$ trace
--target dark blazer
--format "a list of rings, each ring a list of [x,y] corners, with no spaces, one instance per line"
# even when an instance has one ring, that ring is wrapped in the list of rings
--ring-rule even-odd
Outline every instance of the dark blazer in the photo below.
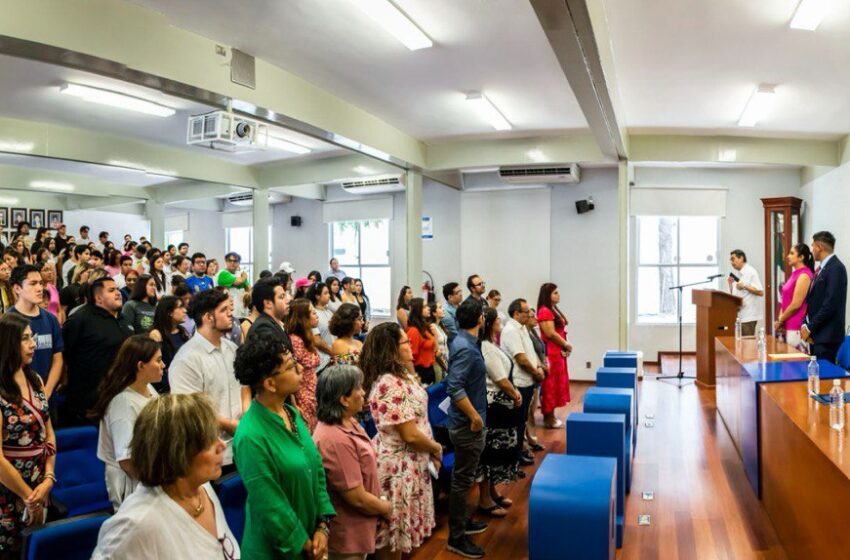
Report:
[[[832,256],[827,263],[819,272],[813,282],[806,301],[807,307],[806,325],[810,332],[814,341],[819,344],[841,343],[845,335],[845,313],[847,293],[847,273],[844,265],[836,256]]]
[[[287,349],[291,352],[293,351],[291,342],[288,335],[281,326],[280,323],[267,314],[261,313],[254,322],[247,333],[246,340],[258,334],[268,334],[282,338]]]

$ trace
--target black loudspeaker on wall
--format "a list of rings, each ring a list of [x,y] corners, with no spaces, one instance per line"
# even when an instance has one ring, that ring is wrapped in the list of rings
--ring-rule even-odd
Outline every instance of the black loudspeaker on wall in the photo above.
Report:
[[[579,200],[575,202],[576,208],[578,214],[583,214],[592,211],[595,207],[594,202],[592,197],[588,197],[588,199],[584,200]]]
[[[300,227],[302,224],[302,218],[299,216],[291,216],[290,222],[292,227]]]

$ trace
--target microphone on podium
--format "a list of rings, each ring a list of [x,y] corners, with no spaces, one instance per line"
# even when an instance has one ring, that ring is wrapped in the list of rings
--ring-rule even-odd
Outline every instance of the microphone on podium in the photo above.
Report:
[[[707,277],[707,280],[713,280],[719,278],[723,276],[723,274],[716,274]]]

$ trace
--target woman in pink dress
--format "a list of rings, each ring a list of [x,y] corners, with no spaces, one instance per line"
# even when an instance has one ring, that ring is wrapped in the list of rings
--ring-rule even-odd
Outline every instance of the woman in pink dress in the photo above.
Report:
[[[389,521],[380,521],[376,544],[378,560],[399,559],[421,545],[430,536],[435,524],[431,479],[428,466],[430,460],[439,471],[443,447],[433,440],[427,413],[428,395],[412,372],[413,357],[408,337],[398,324],[387,322],[370,329],[360,357],[360,365],[364,373],[364,387],[369,393],[369,404],[378,432],[373,442],[376,450],[380,491],[392,504],[392,511]]]
[[[292,303],[285,327],[293,347],[293,355],[296,361],[302,368],[302,385],[295,395],[296,404],[310,432],[313,432],[317,422],[317,399],[316,392],[317,378],[316,369],[321,361],[314,342],[313,330],[318,324],[318,316],[311,302],[306,299],[298,299]]]
[[[568,322],[565,316],[558,307],[560,296],[557,286],[552,283],[544,283],[540,289],[537,306],[537,318],[546,346],[549,371],[541,386],[541,407],[546,428],[558,428],[563,425],[561,421],[555,417],[555,409],[564,406],[570,402],[569,377],[566,358],[571,354],[572,346],[568,343],[565,328]]]
[[[800,343],[800,328],[805,318],[807,311],[806,297],[813,278],[814,258],[808,246],[802,242],[791,248],[786,260],[793,270],[792,274],[781,290],[781,312],[774,324],[774,331],[778,333],[784,330],[787,344],[796,348]]]

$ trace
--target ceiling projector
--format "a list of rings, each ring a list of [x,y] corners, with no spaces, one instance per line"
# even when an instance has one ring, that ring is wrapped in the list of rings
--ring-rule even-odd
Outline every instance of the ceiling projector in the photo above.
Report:
[[[268,134],[267,125],[259,121],[236,115],[227,111],[215,111],[192,116],[188,119],[187,144],[234,152],[261,150],[266,148]]]

